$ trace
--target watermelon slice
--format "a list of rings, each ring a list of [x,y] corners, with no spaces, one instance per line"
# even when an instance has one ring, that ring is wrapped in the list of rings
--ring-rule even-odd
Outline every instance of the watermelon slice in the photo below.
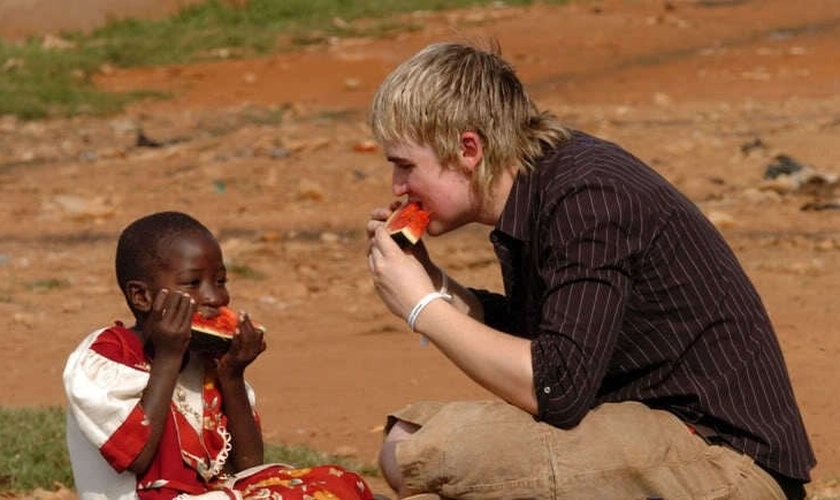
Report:
[[[196,312],[192,319],[192,327],[190,347],[191,350],[214,353],[223,353],[228,349],[238,324],[239,316],[237,312],[227,307],[220,307],[218,315],[212,318],[205,317],[200,312]],[[263,332],[267,331],[262,325],[252,320],[253,327]]]
[[[410,202],[405,204],[393,212],[386,221],[386,227],[393,239],[399,244],[402,249],[416,244],[420,240],[426,229],[430,221],[430,216],[429,212],[425,211],[418,202]]]

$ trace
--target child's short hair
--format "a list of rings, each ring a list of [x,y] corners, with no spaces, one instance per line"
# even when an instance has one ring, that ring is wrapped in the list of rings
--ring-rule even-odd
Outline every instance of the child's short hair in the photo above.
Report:
[[[466,131],[474,131],[482,138],[485,160],[477,169],[477,181],[480,194],[487,194],[496,175],[504,169],[513,166],[521,171],[530,169],[545,145],[555,145],[565,140],[569,133],[552,113],[539,111],[526,93],[512,66],[501,58],[499,45],[493,41],[488,50],[457,43],[437,43],[428,46],[398,66],[382,83],[373,100],[370,123],[373,134],[380,142],[405,141],[431,146],[444,166],[452,165],[459,154],[460,134]]]
[[[156,269],[165,264],[166,259],[161,250],[166,242],[189,233],[199,233],[214,239],[212,232],[196,219],[184,213],[173,211],[166,211],[151,214],[138,219],[130,224],[122,231],[117,244],[115,263],[117,281],[121,290],[125,293],[127,281],[134,280],[146,281],[154,274]]]

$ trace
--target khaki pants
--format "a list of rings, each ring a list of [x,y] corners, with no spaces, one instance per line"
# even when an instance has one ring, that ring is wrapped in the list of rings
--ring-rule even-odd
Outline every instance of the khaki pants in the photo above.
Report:
[[[785,496],[774,479],[747,456],[726,447],[709,445],[670,412],[651,409],[637,402],[605,404],[592,410],[576,428],[562,430],[534,420],[529,414],[502,402],[481,401],[448,403],[422,402],[409,406],[389,416],[389,428],[397,419],[419,425],[420,429],[397,445],[396,455],[405,485],[415,493],[431,492],[447,498],[470,500],[563,499],[599,500],[650,499],[680,500],[709,499],[784,500]]]

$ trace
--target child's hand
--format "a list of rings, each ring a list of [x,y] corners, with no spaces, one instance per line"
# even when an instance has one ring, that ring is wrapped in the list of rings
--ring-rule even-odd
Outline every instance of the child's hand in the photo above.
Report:
[[[165,355],[182,356],[188,348],[191,335],[191,320],[195,307],[195,303],[189,295],[178,291],[171,291],[162,288],[155,298],[150,312],[143,325],[144,337],[154,345],[155,356]]]
[[[235,378],[243,376],[245,368],[253,362],[266,348],[266,344],[264,340],[264,332],[254,327],[247,314],[242,312],[238,326],[238,332],[233,337],[230,347],[217,361],[217,368],[220,377],[226,377]]]

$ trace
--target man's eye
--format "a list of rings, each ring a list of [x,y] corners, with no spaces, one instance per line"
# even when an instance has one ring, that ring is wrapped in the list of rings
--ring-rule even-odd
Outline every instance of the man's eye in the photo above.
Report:
[[[182,283],[182,286],[191,288],[195,288],[199,286],[200,284],[200,280],[195,279],[197,280],[192,280],[186,281]]]

